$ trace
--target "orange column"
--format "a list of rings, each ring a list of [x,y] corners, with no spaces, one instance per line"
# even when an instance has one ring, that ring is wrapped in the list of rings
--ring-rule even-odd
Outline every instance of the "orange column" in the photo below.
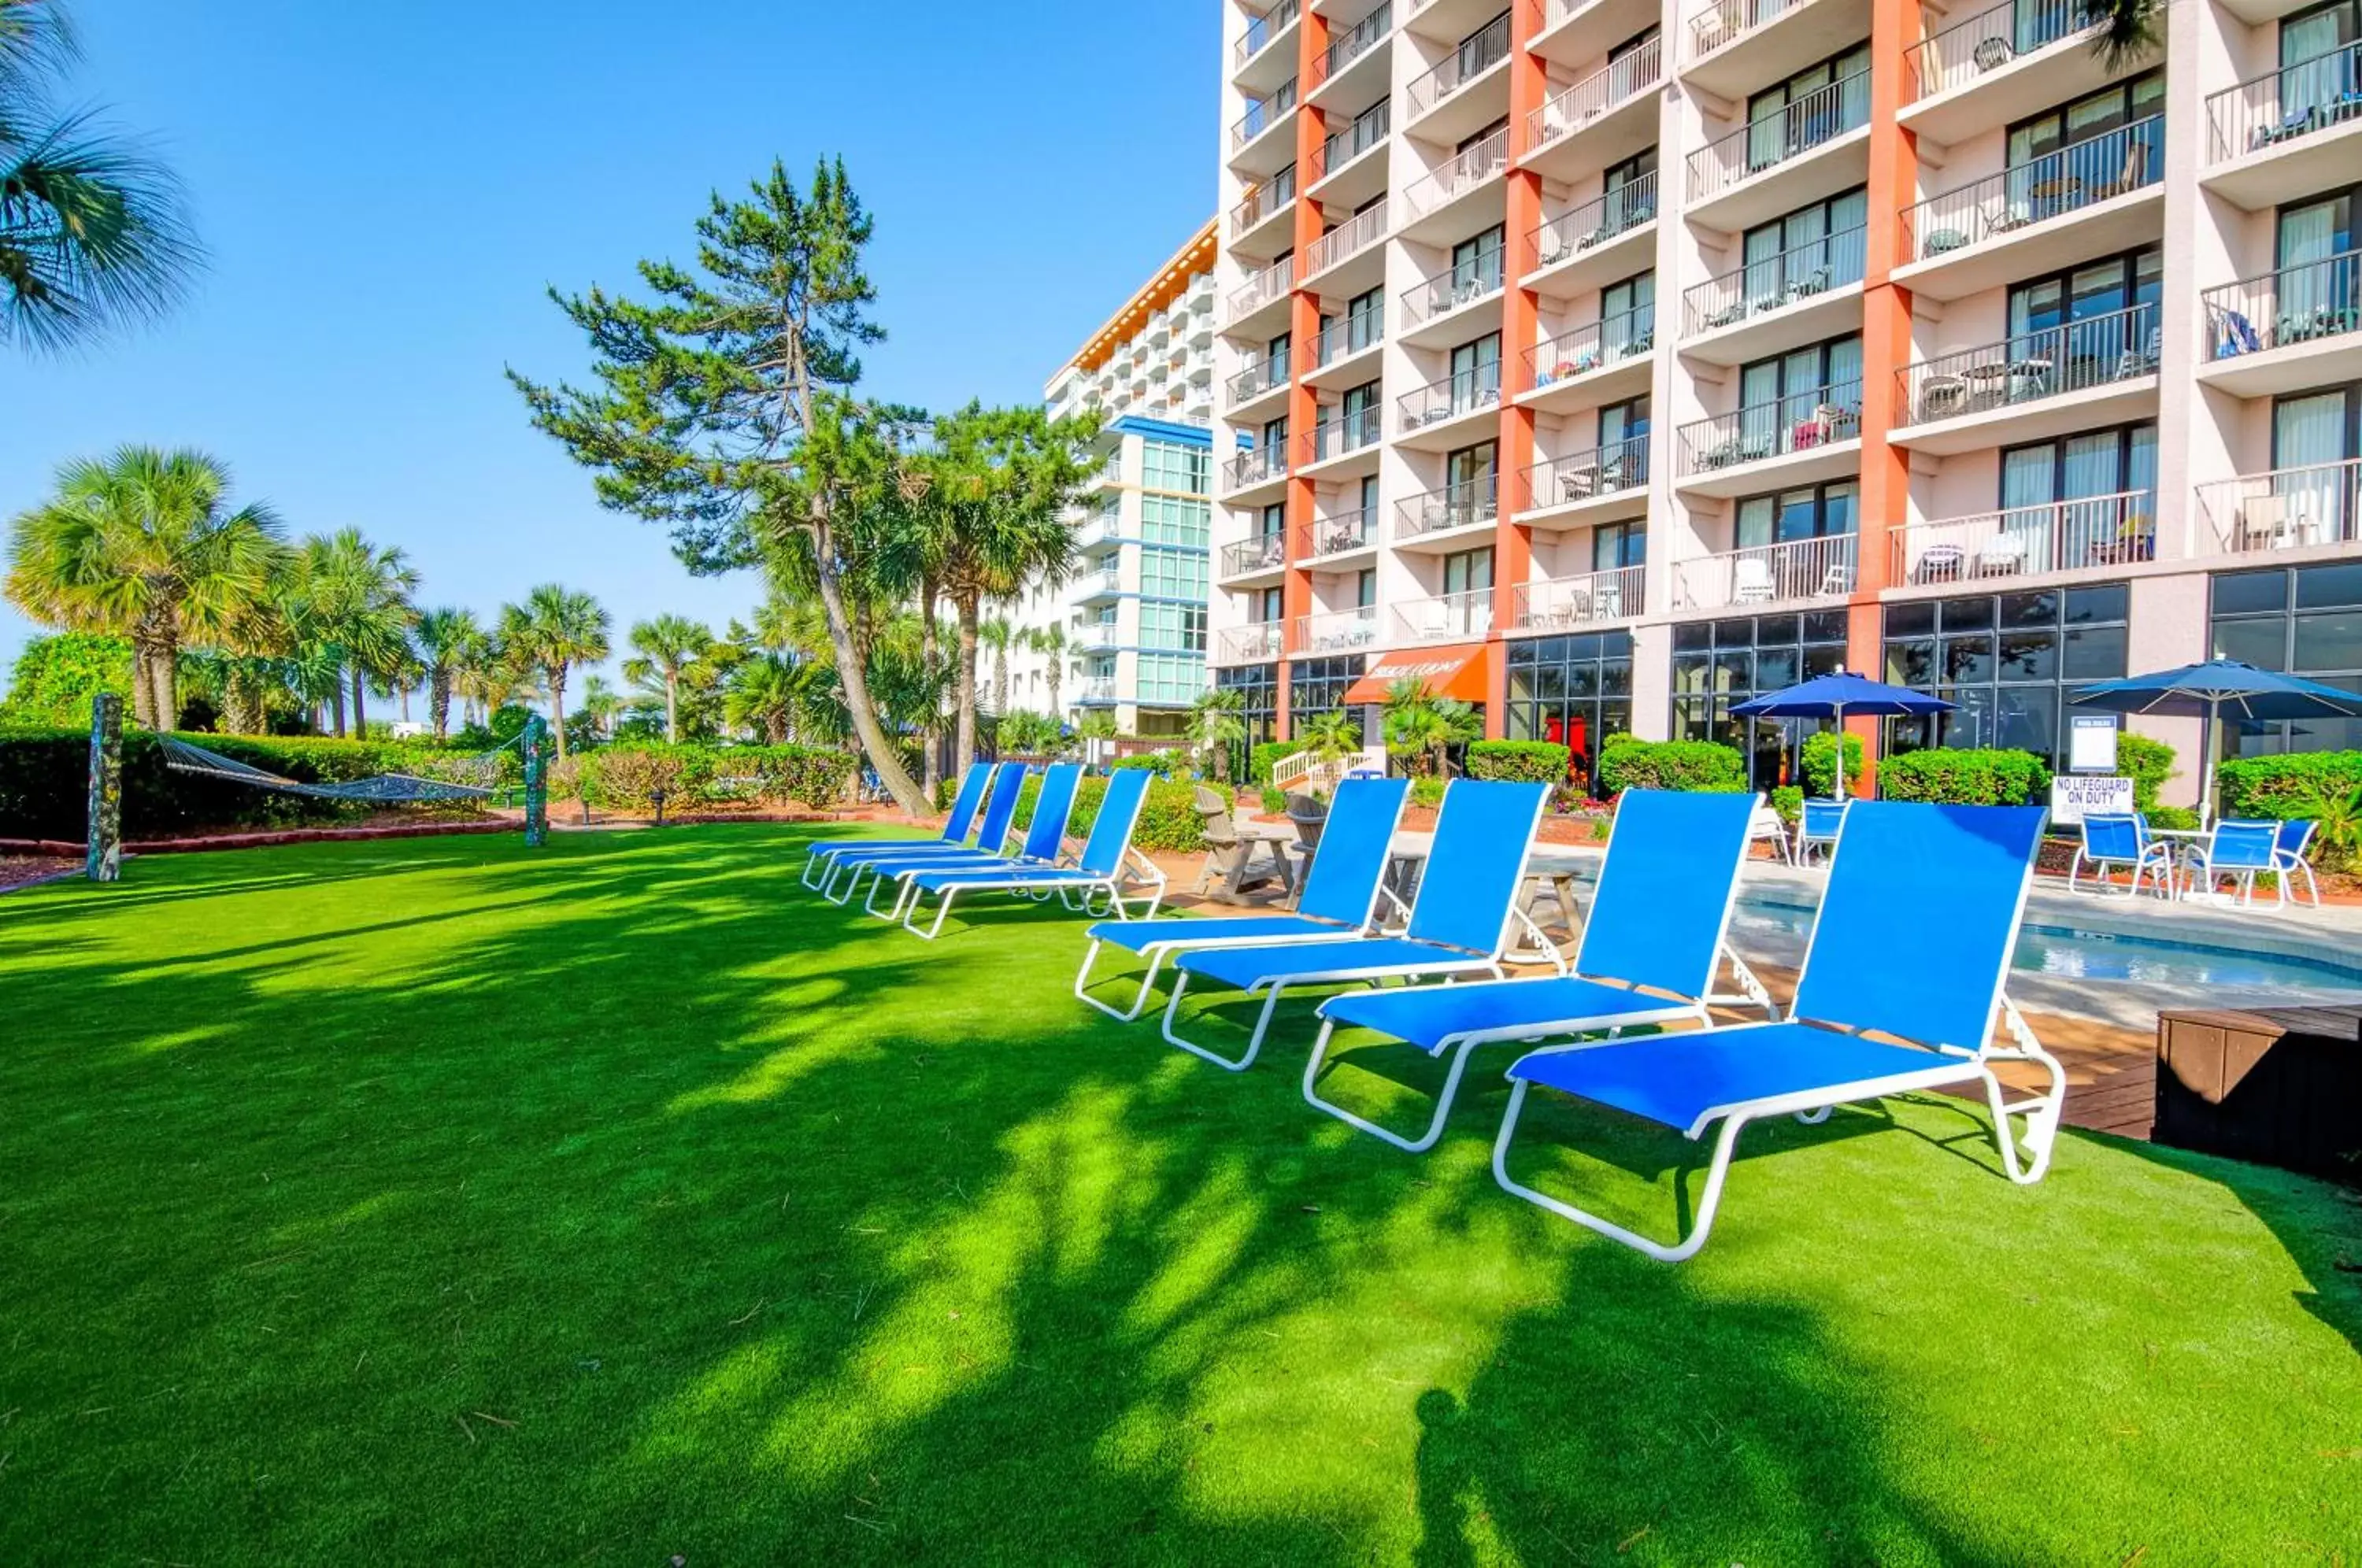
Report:
[[[1504,265],[1506,280],[1501,352],[1502,403],[1496,458],[1497,512],[1494,554],[1495,596],[1485,716],[1486,738],[1504,738],[1507,706],[1506,660],[1501,652],[1505,630],[1516,624],[1517,591],[1531,574],[1531,529],[1513,522],[1514,513],[1529,506],[1528,470],[1535,460],[1535,421],[1532,410],[1515,400],[1535,384],[1528,353],[1537,340],[1539,314],[1536,295],[1517,282],[1537,266],[1535,231],[1541,226],[1541,177],[1517,163],[1529,151],[1531,115],[1541,106],[1549,86],[1543,61],[1530,50],[1530,42],[1541,21],[1541,5],[1520,3],[1511,9],[1508,146],[1512,164],[1507,179]]]
[[[1319,312],[1318,295],[1299,286],[1291,295],[1288,414],[1290,478],[1286,480],[1284,534],[1287,563],[1282,589],[1282,657],[1277,671],[1275,733],[1280,739],[1291,738],[1291,661],[1297,648],[1299,621],[1311,612],[1311,575],[1298,561],[1295,540],[1309,540],[1315,504],[1314,485],[1297,474],[1308,459],[1318,399],[1305,381],[1317,342]],[[1331,39],[1329,18],[1308,9],[1300,30],[1297,74],[1300,100],[1316,82],[1315,66],[1325,59]],[[1325,135],[1325,121],[1316,110],[1305,105],[1296,114],[1297,187],[1299,193],[1308,188]],[[1322,214],[1315,203],[1299,193],[1293,216],[1293,269],[1299,282],[1305,274],[1307,253],[1323,232]]]
[[[1854,587],[1849,604],[1847,668],[1874,679],[1882,678],[1882,611],[1877,594],[1889,584],[1893,559],[1892,531],[1906,521],[1909,499],[1908,453],[1890,444],[1889,434],[1902,420],[1903,372],[1912,352],[1912,303],[1908,291],[1891,282],[1891,271],[1907,256],[1900,215],[1917,200],[1916,136],[1897,123],[1899,110],[1913,91],[1908,56],[1922,36],[1919,0],[1872,0],[1871,94],[1862,361],[1860,497]],[[1865,766],[1849,784],[1860,797],[1874,794],[1880,719],[1849,719],[1847,730],[1862,740]]]

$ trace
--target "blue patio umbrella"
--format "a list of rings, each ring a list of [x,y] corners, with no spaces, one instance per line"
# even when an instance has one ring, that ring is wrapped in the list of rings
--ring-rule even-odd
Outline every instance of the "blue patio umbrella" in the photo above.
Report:
[[[2271,721],[2362,716],[2362,696],[2298,677],[2262,669],[2236,659],[2220,659],[2093,684],[2077,690],[2070,699],[2075,705],[2121,712],[2199,717],[2202,721],[2201,821],[2211,816],[2213,734],[2219,718]]]
[[[1952,710],[1955,704],[1921,691],[1871,680],[1841,669],[1732,706],[1734,715],[1760,718],[1803,717],[1828,718],[1835,722],[1842,737],[1843,722],[1848,714],[1877,716],[1922,716]],[[1843,798],[1843,738],[1838,742],[1837,767],[1833,798]]]

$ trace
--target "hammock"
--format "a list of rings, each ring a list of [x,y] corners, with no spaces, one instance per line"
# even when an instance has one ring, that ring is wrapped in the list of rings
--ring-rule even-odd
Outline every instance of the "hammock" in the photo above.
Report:
[[[494,789],[397,773],[337,783],[306,783],[273,774],[174,737],[160,736],[170,769],[205,776],[274,791],[322,799],[387,803],[414,803],[490,798]],[[479,767],[489,777],[491,764],[502,747],[479,756],[455,760],[462,766]]]

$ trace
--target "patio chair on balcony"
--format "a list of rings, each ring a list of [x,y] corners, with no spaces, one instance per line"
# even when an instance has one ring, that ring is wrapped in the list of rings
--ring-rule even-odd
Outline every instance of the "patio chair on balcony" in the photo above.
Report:
[[[1732,602],[1742,604],[1767,602],[1772,599],[1774,591],[1772,573],[1769,563],[1760,558],[1749,558],[1734,563],[1732,574]]]
[[[1928,376],[1922,385],[1919,396],[1918,416],[1924,422],[1949,417],[1963,412],[1968,401],[1968,385],[1962,378],[1947,374]]]
[[[2015,535],[2003,533],[1992,536],[1978,546],[1973,574],[1978,577],[2012,576],[2025,570],[2026,549],[2024,541]]]
[[[2240,505],[2237,548],[2244,553],[2285,547],[2290,536],[2285,515],[2287,497],[2277,492],[2246,498]]]
[[[1600,491],[1600,471],[1595,468],[1585,466],[1562,472],[1560,476],[1561,501],[1569,502],[1588,499]]]
[[[2161,357],[2162,327],[2153,327],[2146,344],[2141,349],[2126,348],[2119,357],[2114,379],[2126,380],[2153,372],[2158,367]]]
[[[1948,226],[1932,231],[1926,237],[1921,251],[1921,259],[1927,259],[1964,247],[1969,243],[1968,236],[1959,228]]]
[[[2014,57],[2014,51],[2008,40],[1998,36],[1989,36],[1980,40],[1972,52],[1971,60],[1980,72],[1989,72],[2006,64]]]
[[[2094,203],[2131,193],[2141,188],[2146,182],[2149,148],[2146,141],[2136,137],[2128,138],[2125,160],[2114,178],[2095,182],[2090,189],[2089,199]]]

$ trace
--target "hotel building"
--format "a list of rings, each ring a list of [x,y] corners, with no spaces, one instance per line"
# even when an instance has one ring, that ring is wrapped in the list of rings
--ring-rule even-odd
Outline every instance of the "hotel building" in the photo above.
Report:
[[[1209,686],[1207,659],[1217,227],[1211,221],[1153,275],[1045,386],[1044,404],[1054,417],[1087,414],[1104,422],[1099,446],[1104,461],[1087,503],[1072,519],[1079,536],[1076,575],[1061,589],[1036,586],[1002,612],[1022,631],[1062,625],[1065,648],[1057,655],[1021,646],[1010,651],[1010,708],[1050,712],[1069,723],[1094,711],[1112,712],[1119,734],[1159,738],[1177,734],[1189,704]]]
[[[2174,0],[2157,8],[2158,49],[2109,64],[2080,0],[1936,6],[1893,0],[1285,0],[1266,11],[1225,0],[1212,652],[1217,682],[1242,691],[1258,732],[1282,734],[1311,711],[1371,701],[1402,670],[1482,704],[1488,734],[1565,739],[1586,758],[1606,733],[1724,740],[1744,748],[1759,787],[1789,778],[1804,726],[1733,719],[1735,701],[1840,666],[1941,693],[1959,707],[1937,722],[1860,726],[1870,746],[2010,745],[2060,758],[2074,685],[2224,654],[2362,690],[2362,562],[2356,480],[2362,451],[2362,28],[2356,1]],[[2362,745],[2362,723],[2249,726],[2224,738],[2235,752]],[[2182,799],[2194,792],[2195,721],[2131,721],[2180,749]]]

